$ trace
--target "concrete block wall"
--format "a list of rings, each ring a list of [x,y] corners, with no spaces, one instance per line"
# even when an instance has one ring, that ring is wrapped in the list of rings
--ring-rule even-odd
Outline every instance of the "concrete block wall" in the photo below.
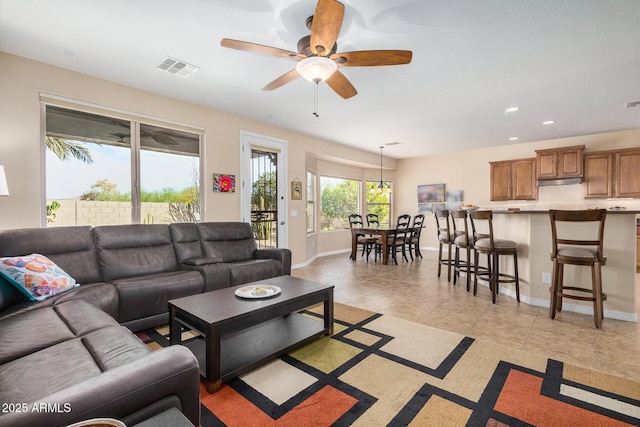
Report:
[[[115,202],[68,200],[58,201],[60,208],[55,211],[55,218],[48,218],[47,227],[82,225],[90,225],[94,226],[103,225],[128,224],[131,223],[131,202]],[[169,213],[169,203],[142,203],[141,210],[141,223],[168,223],[173,222]],[[52,201],[47,201],[48,204]]]

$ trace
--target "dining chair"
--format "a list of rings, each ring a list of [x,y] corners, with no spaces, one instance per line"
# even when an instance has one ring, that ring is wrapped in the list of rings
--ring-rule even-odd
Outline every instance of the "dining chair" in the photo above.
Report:
[[[417,214],[413,219],[413,223],[410,228],[406,241],[407,251],[408,251],[412,261],[414,260],[413,253],[415,252],[416,257],[424,258],[423,257],[420,251],[420,237],[424,222],[424,214]]]
[[[381,235],[371,235],[369,236],[376,239],[373,245],[374,253],[374,259],[377,263],[378,256],[381,252]],[[370,213],[366,215],[367,223],[369,227],[379,227],[380,225],[379,218],[379,214]]]
[[[519,276],[518,269],[517,242],[511,240],[495,238],[493,229],[492,210],[470,211],[470,216],[475,253],[474,254],[474,296],[477,292],[477,284],[479,276],[486,277],[489,282],[490,289],[492,294],[492,301],[495,305],[499,290],[499,283],[515,283],[516,300],[520,303]],[[505,255],[512,256],[514,265],[514,274],[500,273],[500,257]],[[479,254],[487,254],[487,271],[481,272],[479,268]]]
[[[392,233],[389,234],[387,242],[389,253],[392,257],[396,265],[398,264],[397,259],[397,253],[401,252],[404,259],[408,262],[408,259],[406,255],[406,246],[405,244],[411,220],[411,215],[407,214],[404,214],[397,217],[395,229]]]
[[[437,274],[439,278],[441,275],[441,269],[442,265],[446,265],[448,270],[448,281],[451,281],[451,268],[454,262],[451,251],[454,237],[450,227],[449,215],[449,211],[445,209],[439,209],[434,212],[434,216],[436,221],[436,227],[439,245],[438,256],[438,269]],[[447,246],[447,257],[443,259],[443,246]]]
[[[374,247],[377,240],[375,237],[371,236],[372,237],[366,236],[363,232],[362,234],[358,233],[356,237],[357,246],[362,246],[362,256],[366,256],[368,262],[370,252]],[[359,214],[349,214],[348,219],[350,228],[363,228],[362,216]]]
[[[375,226],[379,226],[379,218],[378,214],[375,214],[371,213],[366,215],[366,218],[368,226],[372,227]]]
[[[607,300],[607,295],[603,293],[601,267],[606,264],[607,258],[603,253],[604,228],[607,214],[606,209],[595,209],[591,210],[549,210],[552,235],[552,244],[551,259],[553,263],[552,284],[550,288],[550,318],[554,319],[557,312],[561,311],[563,298],[593,302],[594,321],[596,328],[601,329],[603,318],[603,302]],[[591,289],[584,286],[564,286],[564,268],[566,264],[580,266],[588,266],[591,270]],[[558,223],[591,223],[593,230],[572,230],[568,224],[563,225]]]

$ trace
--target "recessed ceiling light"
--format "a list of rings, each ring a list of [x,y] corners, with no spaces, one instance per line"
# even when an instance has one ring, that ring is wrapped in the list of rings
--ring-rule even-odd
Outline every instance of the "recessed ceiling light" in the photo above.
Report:
[[[516,137],[511,137],[510,136],[509,141],[516,141],[520,138]]]
[[[555,121],[553,120],[548,120],[541,123],[544,125],[550,125],[555,123]]]
[[[510,113],[515,112],[519,110],[519,107],[515,106],[514,107],[510,107],[505,110],[506,113]]]

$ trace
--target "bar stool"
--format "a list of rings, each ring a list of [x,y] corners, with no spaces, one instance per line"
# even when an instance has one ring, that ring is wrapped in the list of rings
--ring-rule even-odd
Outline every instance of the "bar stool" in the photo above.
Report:
[[[492,218],[492,211],[488,210],[484,211],[470,211],[470,216],[473,234],[475,254],[474,255],[474,296],[477,292],[477,287],[478,275],[487,276],[488,278],[492,295],[492,301],[494,305],[499,292],[499,283],[515,283],[516,299],[520,303],[519,278],[517,256],[517,243],[514,241],[494,238]],[[504,255],[513,256],[514,264],[514,275],[504,273],[500,273],[499,263],[500,257]],[[479,254],[487,254],[488,260],[487,271],[479,273],[478,262],[479,264]],[[488,229],[488,234],[478,232],[479,225],[484,225],[483,230]]]
[[[453,283],[455,286],[461,271],[466,271],[466,285],[467,293],[470,289],[470,279],[473,266],[471,258],[471,250],[473,247],[473,242],[469,239],[467,217],[467,212],[463,210],[455,210],[450,212],[451,220],[453,227],[454,239],[453,243],[455,247],[454,256],[454,272]],[[460,260],[460,253],[461,249],[465,252],[466,256],[464,260]]]
[[[593,210],[579,210],[571,211],[553,210],[549,211],[552,233],[552,246],[551,259],[553,263],[550,309],[550,318],[554,319],[557,312],[562,310],[562,299],[566,298],[593,302],[595,328],[602,329],[603,316],[603,302],[607,300],[607,295],[602,292],[602,285],[601,266],[605,265],[607,259],[603,254],[604,227],[607,213],[606,209],[595,209]],[[568,238],[559,238],[558,233],[558,227],[557,222],[585,222],[598,223],[596,240]],[[591,288],[576,286],[565,286],[563,282],[564,264],[583,266],[591,267],[592,284]],[[585,236],[585,230],[573,231],[574,235]],[[560,227],[564,237],[568,237],[566,227]],[[576,295],[576,293],[587,294],[591,296]],[[573,293],[565,293],[569,290]]]
[[[451,282],[451,268],[454,262],[451,256],[451,248],[453,243],[454,237],[453,233],[451,232],[449,218],[449,211],[445,209],[437,210],[434,213],[439,244],[438,267],[438,277],[440,277],[442,265],[447,265],[448,273],[448,281]],[[443,245],[447,245],[447,258],[443,259],[442,255],[443,249]]]

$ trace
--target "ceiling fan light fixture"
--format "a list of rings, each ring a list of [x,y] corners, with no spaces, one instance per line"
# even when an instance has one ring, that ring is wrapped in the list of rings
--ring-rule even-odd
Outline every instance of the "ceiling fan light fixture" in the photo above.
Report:
[[[337,69],[337,64],[332,60],[326,57],[312,56],[299,61],[296,66],[296,71],[305,79],[311,82],[317,83],[327,80]]]

